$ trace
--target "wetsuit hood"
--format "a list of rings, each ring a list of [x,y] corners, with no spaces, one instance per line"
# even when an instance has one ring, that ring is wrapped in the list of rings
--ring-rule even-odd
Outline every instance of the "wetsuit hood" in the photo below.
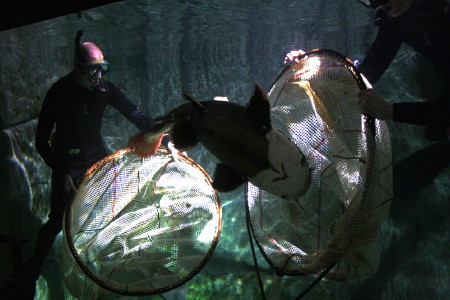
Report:
[[[79,30],[76,35],[75,40],[75,53],[74,62],[76,79],[81,85],[86,87],[91,90],[103,93],[107,92],[103,86],[101,77],[109,71],[109,63],[105,61],[101,49],[93,43],[89,42],[81,43],[81,39],[83,34],[83,30]]]
[[[75,42],[75,60],[84,64],[89,65],[99,63],[105,63],[102,51],[98,46],[93,43],[89,42],[81,43],[81,38],[83,34],[83,30],[79,30],[76,35]]]

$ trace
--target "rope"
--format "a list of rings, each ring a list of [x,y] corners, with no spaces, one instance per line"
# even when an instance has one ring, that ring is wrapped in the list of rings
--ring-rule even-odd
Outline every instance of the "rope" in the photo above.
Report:
[[[267,299],[265,295],[264,288],[260,272],[258,263],[256,257],[256,255],[253,242],[253,238],[251,230],[249,207],[247,203],[248,199],[247,194],[247,188],[245,188],[245,196],[246,202],[245,200],[246,210],[246,223],[248,235],[254,263],[257,276],[258,282],[262,297],[263,300]]]
[[[302,299],[305,295],[317,285],[323,277],[327,275],[336,264],[336,262],[334,262],[317,277],[297,298],[294,299],[297,300]]]

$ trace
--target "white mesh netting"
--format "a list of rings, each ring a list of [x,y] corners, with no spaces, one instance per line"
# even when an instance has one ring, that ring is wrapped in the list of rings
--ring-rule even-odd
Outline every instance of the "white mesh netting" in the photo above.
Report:
[[[113,299],[117,294],[132,295],[158,294],[179,286],[194,276],[206,263],[217,243],[221,227],[221,208],[217,194],[212,187],[210,178],[202,168],[186,157],[180,156],[175,160],[167,150],[159,149],[156,155],[143,159],[138,158],[127,149],[118,152],[99,162],[87,172],[73,200],[66,211],[63,231],[64,235],[63,242],[62,273],[67,287],[74,296],[80,299]]]
[[[377,243],[377,233],[382,222],[387,216],[392,195],[392,163],[390,141],[387,127],[384,121],[370,119],[360,115],[357,93],[369,83],[363,79],[348,59],[338,53],[328,50],[313,50],[300,57],[299,62],[283,71],[274,84],[269,94],[273,125],[295,142],[306,158],[311,170],[311,184],[306,194],[296,200],[284,200],[259,189],[251,184],[247,185],[247,206],[250,216],[250,223],[257,243],[270,265],[281,275],[317,274],[336,262],[326,277],[333,280],[362,279],[375,273],[378,268],[379,256]]]

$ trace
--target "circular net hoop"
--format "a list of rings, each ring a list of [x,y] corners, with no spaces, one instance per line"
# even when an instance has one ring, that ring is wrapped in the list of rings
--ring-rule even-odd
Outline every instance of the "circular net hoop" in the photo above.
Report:
[[[248,183],[246,199],[250,225],[257,244],[268,262],[279,275],[317,274],[334,265],[325,278],[336,280],[362,279],[375,273],[378,268],[379,258],[377,243],[377,232],[382,222],[387,216],[392,195],[392,162],[390,140],[386,123],[361,116],[358,106],[358,92],[370,85],[345,56],[330,50],[313,50],[301,56],[298,63],[285,69],[276,80],[269,94],[269,100],[271,104],[272,124],[293,141],[306,157],[311,173],[311,184],[306,194],[295,200],[283,200]]]
[[[128,148],[109,156],[95,165],[86,173],[80,186],[65,214],[63,236],[62,274],[68,290],[78,299],[112,299],[120,295],[141,295],[158,294],[179,286],[197,274],[211,256],[219,238],[221,227],[221,208],[217,194],[212,187],[210,178],[203,169],[189,158],[179,155],[176,160],[165,150],[159,149],[156,155],[143,159],[137,158]]]

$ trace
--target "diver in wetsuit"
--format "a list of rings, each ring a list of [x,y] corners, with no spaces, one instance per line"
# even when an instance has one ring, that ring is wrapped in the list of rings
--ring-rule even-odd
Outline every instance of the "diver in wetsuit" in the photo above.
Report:
[[[432,140],[441,139],[447,139],[447,128],[450,124],[450,4],[448,0],[370,0],[370,6],[377,8],[376,23],[379,27],[377,35],[366,56],[358,68],[371,83],[375,83],[383,74],[395,57],[402,43],[409,45],[419,53],[430,59],[438,75],[444,79],[443,89],[438,100],[431,102],[403,103],[387,103],[372,89],[363,91],[359,94],[361,111],[376,118],[386,120],[391,119],[395,121],[419,125],[427,126],[426,134],[427,138]]]
[[[88,168],[107,155],[101,136],[102,115],[107,105],[111,105],[123,115],[141,131],[151,128],[151,120],[140,110],[113,84],[103,78],[109,68],[109,64],[104,60],[102,52],[95,44],[87,42],[80,45],[82,31],[78,31],[75,43],[75,64],[74,69],[71,73],[60,79],[50,88],[45,97],[39,117],[36,135],[36,149],[52,170],[51,210],[48,220],[41,230],[38,237],[33,258],[25,267],[29,283],[28,287],[29,293],[20,297],[33,299],[35,282],[39,276],[44,259],[61,229],[63,216],[66,205],[75,192],[77,184]],[[52,138],[52,132],[54,125],[57,130]]]

